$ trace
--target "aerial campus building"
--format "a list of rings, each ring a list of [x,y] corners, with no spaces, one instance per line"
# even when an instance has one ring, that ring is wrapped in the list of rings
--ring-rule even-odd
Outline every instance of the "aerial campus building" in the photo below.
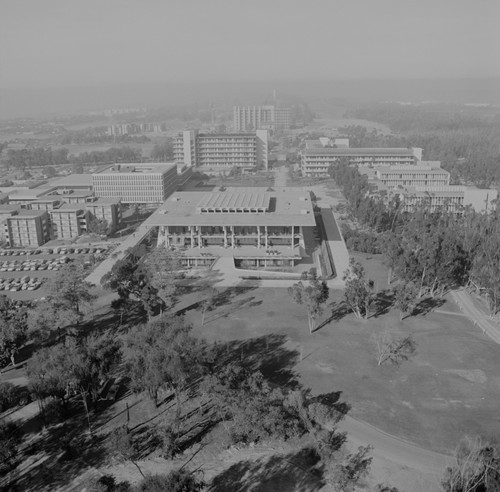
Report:
[[[244,171],[252,171],[260,168],[267,169],[268,161],[268,130],[259,130],[249,133],[200,133],[196,130],[187,130],[178,135],[174,142],[174,159],[179,164],[183,164],[209,174],[226,171],[236,167]]]
[[[277,132],[284,130],[289,129],[291,124],[291,110],[287,107],[281,107],[274,105],[261,105],[257,106],[233,106],[233,130],[236,132],[243,132],[252,131],[260,129],[266,129]]]
[[[127,164],[116,164],[101,172],[92,174],[93,193],[98,197],[107,198],[119,198],[124,203],[159,204],[165,201],[177,188],[177,164],[173,163],[131,163]]]
[[[447,186],[450,182],[450,173],[440,167],[440,161],[422,161],[417,165],[403,165],[381,166],[376,169],[376,178],[384,185],[388,187],[409,186]]]
[[[310,193],[302,190],[293,189],[239,188],[228,188],[223,191],[209,192],[186,192],[174,193],[144,224],[158,230],[158,244],[181,251],[184,264],[188,266],[210,265],[218,257],[231,257],[236,267],[264,268],[269,267],[294,267],[305,255],[304,233],[312,230],[316,223]]]
[[[494,189],[479,189],[474,187],[462,186],[411,186],[400,190],[394,191],[402,201],[404,206],[404,210],[410,212],[414,210],[418,207],[424,207],[431,212],[434,212],[442,209],[455,213],[461,213],[465,207],[471,206],[476,212],[488,212],[492,210],[498,197],[498,191]]]

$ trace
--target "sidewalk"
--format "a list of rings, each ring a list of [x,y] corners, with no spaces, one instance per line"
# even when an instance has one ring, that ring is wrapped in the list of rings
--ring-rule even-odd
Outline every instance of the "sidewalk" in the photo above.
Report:
[[[465,290],[461,289],[462,290],[452,291],[451,294],[453,299],[460,308],[463,313],[472,321],[474,325],[480,327],[485,335],[487,335],[496,343],[500,344],[500,325],[491,320],[488,316],[476,308],[470,296]]]

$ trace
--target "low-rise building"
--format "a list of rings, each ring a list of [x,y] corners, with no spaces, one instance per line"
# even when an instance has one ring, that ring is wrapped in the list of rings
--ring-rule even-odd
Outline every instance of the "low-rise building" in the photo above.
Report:
[[[486,212],[491,211],[494,207],[494,203],[498,197],[498,191],[494,189],[479,189],[474,187],[460,186],[417,186],[415,187],[408,187],[403,190],[397,192],[403,202],[405,211],[412,211],[419,207],[423,207],[432,212],[440,210],[446,210],[452,212],[461,213],[464,207],[470,206],[477,212]]]
[[[8,243],[12,247],[35,247],[40,246],[50,239],[50,233],[49,216],[47,210],[20,210],[17,214],[6,218],[5,223],[5,237]]]
[[[296,189],[236,188],[228,188],[223,191],[211,192],[176,192],[145,222],[145,226],[158,229],[158,245],[180,249],[187,265],[201,265],[218,256],[231,256],[236,266],[249,267],[294,266],[305,255],[304,232],[308,228],[310,236],[316,223],[310,193]]]
[[[409,186],[434,186],[449,185],[450,181],[450,173],[440,167],[440,161],[424,162],[424,161],[416,165],[403,165],[383,166],[376,168],[376,178],[384,185],[388,187]]]
[[[421,160],[422,154],[422,149],[418,148],[357,148],[335,147],[321,147],[315,148],[306,148],[301,154],[300,168],[303,176],[308,177],[317,177],[328,176],[328,171],[331,165],[334,165],[340,161],[345,161],[352,165],[363,166],[373,166],[371,167],[398,165],[415,165]]]
[[[177,189],[177,164],[173,163],[130,163],[128,164],[117,164],[101,172],[92,175],[94,195],[101,198],[114,198],[119,199],[124,203],[161,204]]]

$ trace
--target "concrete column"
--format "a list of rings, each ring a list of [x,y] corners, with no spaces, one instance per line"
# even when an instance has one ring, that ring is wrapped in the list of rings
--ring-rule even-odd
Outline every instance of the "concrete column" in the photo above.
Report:
[[[260,227],[258,224],[257,229],[257,247],[260,248],[260,241],[261,237],[260,232]]]
[[[194,226],[189,226],[190,233],[191,239],[191,248],[194,247]]]
[[[268,246],[268,229],[266,225],[265,227],[265,247],[267,250]]]
[[[230,226],[231,228],[231,243],[232,241],[231,247],[234,248],[235,246],[235,239],[234,230],[234,226]]]
[[[292,238],[291,245],[293,251],[294,243],[294,232],[295,230],[293,224],[292,227]]]
[[[201,230],[201,226],[197,226],[198,238],[198,247],[201,248],[202,244]]]
[[[169,232],[169,228],[167,225],[166,227],[164,227],[165,240],[165,244],[168,248],[171,244],[170,241]]]
[[[226,249],[227,245],[227,227],[225,226],[223,226],[224,240],[224,246]]]

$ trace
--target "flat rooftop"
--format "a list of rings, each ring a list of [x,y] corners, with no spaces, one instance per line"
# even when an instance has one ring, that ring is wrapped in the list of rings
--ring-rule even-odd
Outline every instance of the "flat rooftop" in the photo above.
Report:
[[[91,185],[92,183],[92,176],[107,175],[109,174],[116,175],[131,173],[135,174],[164,173],[171,170],[173,168],[177,169],[177,163],[171,162],[173,163],[124,163],[116,164],[101,171],[91,175]]]
[[[198,204],[198,208],[212,208],[217,209],[242,208],[262,208],[269,209],[270,197],[269,193],[239,192],[215,192],[213,193],[205,193]]]
[[[339,147],[335,148],[321,148],[307,149],[302,153],[307,156],[321,155],[344,156],[362,156],[366,155],[381,156],[406,156],[413,157],[414,155],[412,149],[404,148],[344,148]]]
[[[92,187],[92,174],[72,174],[60,178],[56,178],[50,181],[49,183],[51,187],[64,188],[69,188]]]
[[[271,192],[270,188],[228,188],[224,191],[212,192],[176,192],[151,216],[145,221],[144,226],[188,226],[192,225],[213,226],[231,225],[236,226],[254,226],[258,225],[281,226],[315,226],[315,220],[314,213],[309,192],[292,188],[273,188]],[[239,204],[241,207],[217,207],[217,211],[211,212],[202,212],[199,204],[212,204],[218,204],[228,203]],[[249,208],[260,208],[241,206],[254,203],[264,204],[265,212],[250,212]],[[222,213],[221,208],[228,210]],[[234,211],[238,208],[242,211]]]

